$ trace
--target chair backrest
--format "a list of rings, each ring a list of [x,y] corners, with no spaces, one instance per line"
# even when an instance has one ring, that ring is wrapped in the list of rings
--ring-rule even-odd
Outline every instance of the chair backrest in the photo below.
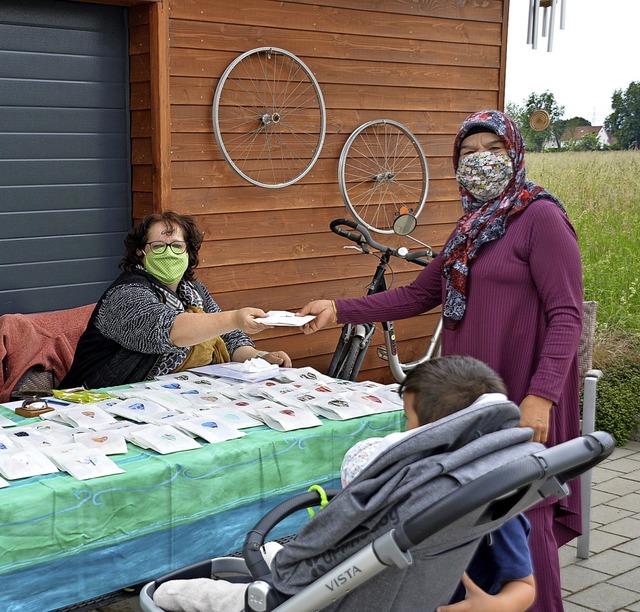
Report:
[[[71,365],[80,336],[86,328],[95,304],[70,309],[34,314],[7,314],[0,316],[0,360],[2,364],[0,371],[0,403],[10,400],[18,385],[27,389],[35,389],[34,385],[49,381],[53,384],[64,377]],[[29,379],[33,373],[33,380]]]
[[[596,322],[598,302],[594,301],[585,301],[583,304],[583,325],[579,348],[579,360],[580,376],[583,380],[588,371],[592,369]]]

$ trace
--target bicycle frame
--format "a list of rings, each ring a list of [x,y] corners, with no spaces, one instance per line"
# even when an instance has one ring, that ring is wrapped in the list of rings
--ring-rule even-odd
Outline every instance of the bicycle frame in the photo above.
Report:
[[[371,246],[381,253],[371,282],[368,286],[367,295],[381,292],[387,289],[385,274],[389,267],[391,258],[396,257],[424,266],[429,263],[424,257],[433,258],[436,254],[430,249],[409,253],[405,246],[395,250],[374,241],[365,226],[346,219],[338,219],[331,222],[330,229],[335,233],[356,243],[358,250],[366,254],[372,254],[367,247]],[[349,324],[344,325],[328,370],[328,376],[355,381],[376,328],[374,322],[355,325]],[[395,329],[393,321],[383,321],[382,326],[385,348],[378,347],[378,357],[387,361],[394,377],[399,382],[403,381],[407,372],[437,354],[441,327],[441,321],[436,329],[424,356],[417,360],[406,363],[401,362],[398,352]],[[343,224],[356,230],[358,234],[342,229]]]

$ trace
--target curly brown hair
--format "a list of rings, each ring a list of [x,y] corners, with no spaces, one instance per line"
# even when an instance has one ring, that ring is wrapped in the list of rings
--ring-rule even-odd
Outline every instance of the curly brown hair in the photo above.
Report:
[[[183,278],[190,281],[194,280],[194,272],[199,263],[199,251],[203,238],[203,234],[197,226],[194,217],[187,215],[181,215],[172,211],[147,215],[135,226],[129,232],[124,240],[126,254],[119,265],[123,270],[131,272],[137,266],[143,264],[143,257],[139,256],[139,251],[144,251],[149,229],[153,225],[159,222],[163,222],[169,231],[177,227],[182,229],[187,248],[189,264]]]

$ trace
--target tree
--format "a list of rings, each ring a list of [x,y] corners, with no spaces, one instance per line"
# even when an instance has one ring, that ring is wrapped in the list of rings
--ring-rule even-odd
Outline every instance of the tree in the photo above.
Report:
[[[636,81],[630,83],[625,93],[621,90],[615,90],[612,96],[612,106],[613,112],[605,120],[605,130],[612,136],[616,138],[622,149],[626,149],[631,148],[640,149],[640,82]]]
[[[551,92],[547,91],[542,94],[531,93],[524,102],[524,106],[519,107],[514,104],[507,104],[507,113],[512,117],[519,127],[523,135],[527,150],[537,152],[541,151],[546,141],[551,137],[555,139],[558,146],[560,145],[560,139],[564,126],[559,126],[558,124],[564,114],[564,107],[559,105],[556,101],[554,96]],[[549,127],[544,130],[540,131],[533,130],[529,123],[530,115],[537,110],[545,110],[550,116],[551,121]]]

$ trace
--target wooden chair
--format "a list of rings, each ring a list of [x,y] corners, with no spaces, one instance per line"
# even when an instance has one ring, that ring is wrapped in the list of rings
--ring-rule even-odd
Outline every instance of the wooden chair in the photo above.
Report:
[[[583,305],[583,330],[579,350],[580,374],[583,384],[583,392],[581,430],[582,436],[595,431],[596,400],[597,384],[603,373],[599,370],[592,368],[593,348],[594,344],[597,309],[598,303],[594,301],[585,301]],[[582,534],[577,540],[577,557],[583,559],[589,558],[591,503],[592,471],[588,470],[581,475]]]

